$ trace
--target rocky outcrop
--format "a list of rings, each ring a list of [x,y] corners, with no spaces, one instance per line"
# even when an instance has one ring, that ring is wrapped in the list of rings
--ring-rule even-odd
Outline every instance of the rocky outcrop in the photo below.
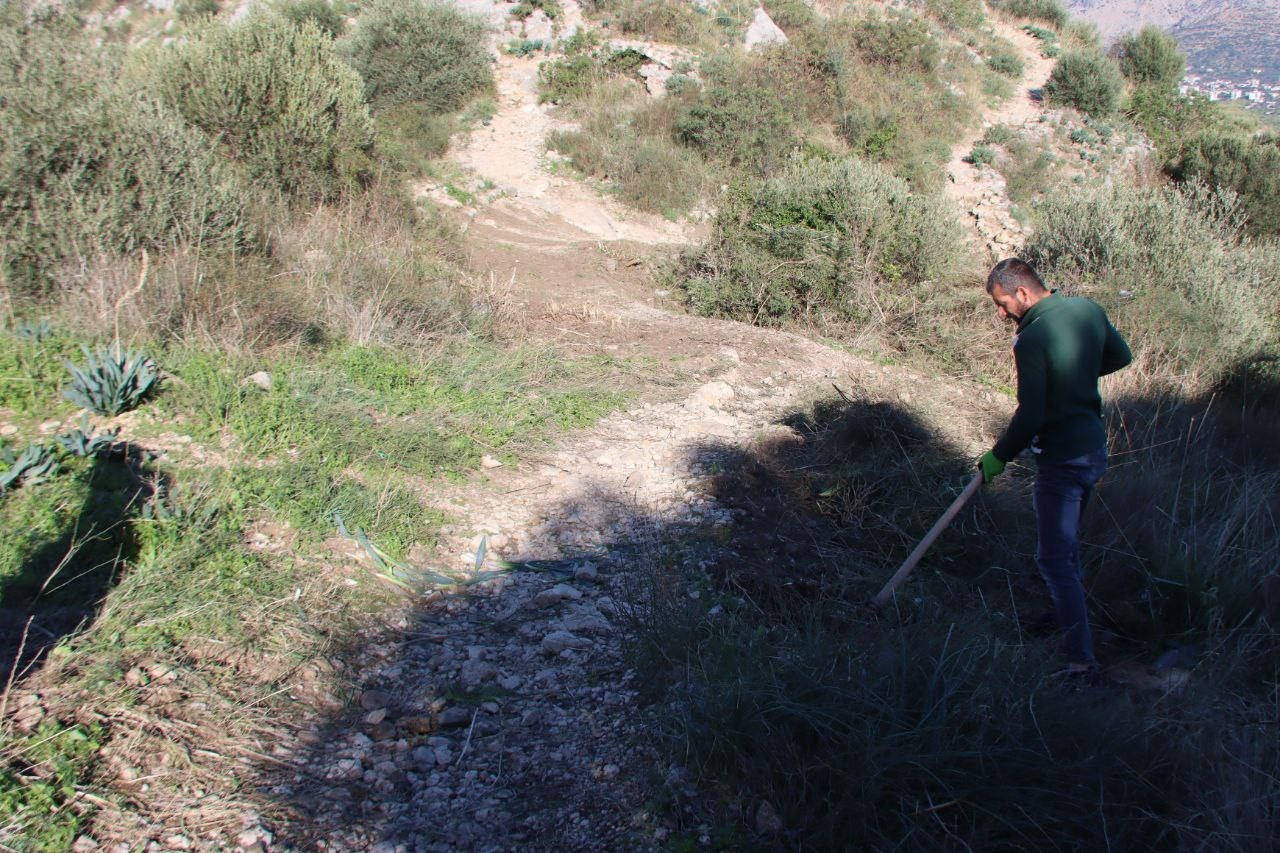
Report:
[[[757,7],[752,21],[747,30],[744,43],[745,48],[750,51],[758,47],[773,44],[786,43],[788,39],[785,33],[772,19],[762,7]]]

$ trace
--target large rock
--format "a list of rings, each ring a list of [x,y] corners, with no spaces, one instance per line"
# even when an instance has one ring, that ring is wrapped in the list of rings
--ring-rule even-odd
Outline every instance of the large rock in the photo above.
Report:
[[[784,43],[788,41],[786,34],[781,30],[762,7],[757,7],[754,18],[748,28],[745,39],[745,48],[750,51],[761,45]]]

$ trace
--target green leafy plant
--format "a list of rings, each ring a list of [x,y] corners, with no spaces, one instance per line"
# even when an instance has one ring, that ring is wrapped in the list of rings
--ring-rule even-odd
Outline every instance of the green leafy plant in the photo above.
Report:
[[[23,19],[20,7],[9,3],[0,10],[0,153],[0,227],[5,248],[0,254],[0,274],[20,290],[42,291],[63,265],[144,249],[168,248],[175,243],[197,242],[207,249],[252,243],[246,212],[253,196],[235,170],[219,156],[215,143],[123,73],[119,52],[91,43],[82,30],[55,22],[31,23]]]
[[[1094,51],[1075,51],[1066,54],[1057,62],[1045,87],[1046,94],[1051,101],[1071,106],[1091,115],[1104,116],[1113,112],[1117,106],[1124,82],[1119,69],[1113,61]]]
[[[1068,13],[1061,0],[994,0],[992,5],[1019,17],[1043,21],[1056,28],[1063,28],[1068,22]]]
[[[56,456],[46,444],[32,443],[19,455],[14,454],[6,448],[0,455],[0,459],[10,467],[0,475],[0,494],[19,485],[34,486],[48,479],[58,472],[60,466]]]
[[[39,321],[25,321],[17,325],[14,329],[14,334],[20,339],[40,344],[52,335],[52,326],[46,318]]]
[[[514,39],[503,45],[503,52],[509,55],[520,56],[527,56],[534,53],[548,51],[550,46],[541,39]]]
[[[983,138],[983,143],[990,145],[1003,145],[1008,143],[1014,138],[1014,132],[1008,125],[1002,124],[996,124],[986,129]]]
[[[474,95],[492,84],[492,75],[484,43],[485,27],[479,18],[466,15],[447,5],[419,0],[375,0],[364,8],[357,28],[344,47],[350,61],[363,80],[365,96],[375,111],[410,102],[420,103],[433,114],[440,114],[460,109]]]
[[[139,353],[125,350],[118,341],[108,346],[100,347],[95,353],[82,346],[88,364],[82,368],[67,361],[66,366],[73,379],[64,392],[64,396],[71,401],[99,415],[113,416],[135,408],[154,388],[159,378],[157,366],[152,359]]]
[[[189,122],[222,142],[222,150],[246,169],[252,178],[292,198],[330,198],[369,182],[374,128],[363,97],[360,77],[337,55],[331,37],[308,20],[299,26],[274,13],[256,13],[233,25],[211,20],[194,29],[188,41],[155,54],[149,69],[152,87]]]
[[[523,19],[528,17],[538,10],[543,11],[547,18],[554,20],[560,17],[562,9],[557,0],[521,0],[509,13],[514,18]]]
[[[995,153],[994,149],[986,145],[975,146],[971,151],[968,160],[976,166],[987,166],[994,162],[995,157]]]
[[[1185,57],[1179,50],[1176,40],[1158,27],[1150,25],[1143,28],[1138,34],[1125,37],[1116,44],[1114,52],[1119,61],[1120,70],[1127,79],[1137,84],[1153,85],[1169,91],[1176,88],[1185,68]]]
[[[1012,53],[997,53],[987,59],[987,65],[996,72],[1010,78],[1020,78],[1024,69],[1024,65],[1020,57]]]
[[[87,415],[82,415],[79,426],[68,432],[56,435],[55,440],[60,447],[69,454],[79,457],[92,457],[108,451],[113,447],[119,435],[120,428],[118,427],[95,434],[89,424]]]
[[[310,22],[333,39],[342,35],[346,27],[346,18],[329,0],[286,0],[275,7],[283,17],[300,27]]]

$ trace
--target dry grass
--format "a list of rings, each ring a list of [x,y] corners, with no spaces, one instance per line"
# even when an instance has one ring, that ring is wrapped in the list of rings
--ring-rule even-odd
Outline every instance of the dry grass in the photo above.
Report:
[[[212,345],[238,353],[338,339],[366,343],[418,343],[463,331],[482,329],[494,320],[496,306],[478,295],[463,268],[451,227],[434,213],[386,192],[376,192],[289,215],[270,233],[271,256],[210,251],[191,245],[177,245],[170,251],[142,258],[81,258],[56,276],[55,292],[61,314],[76,333],[93,338],[110,338],[118,331],[127,338]]]

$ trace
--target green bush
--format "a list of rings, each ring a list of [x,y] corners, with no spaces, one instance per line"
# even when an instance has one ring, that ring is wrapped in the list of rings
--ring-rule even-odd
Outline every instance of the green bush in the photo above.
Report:
[[[175,6],[175,11],[178,18],[185,22],[189,22],[219,14],[221,4],[220,0],[178,0]]]
[[[779,166],[800,143],[800,129],[797,125],[795,109],[786,93],[780,92],[745,69],[736,69],[726,74],[718,75],[676,119],[673,132],[676,140],[709,156],[756,173],[762,173]]]
[[[792,158],[778,176],[736,184],[722,200],[709,241],[699,253],[686,259],[680,281],[691,305],[699,312],[766,324],[825,315],[858,321],[891,322],[910,312],[922,292],[948,273],[960,249],[954,219],[937,200],[912,193],[907,183],[882,167],[853,159],[825,160]]]
[[[696,45],[701,41],[708,29],[708,19],[689,3],[670,0],[591,0],[587,5],[597,14],[601,16],[610,29],[626,35],[644,37],[681,45]]]
[[[992,5],[997,8],[1019,17],[1042,21],[1060,29],[1068,23],[1068,13],[1061,0],[993,0]]]
[[[1194,181],[1180,190],[1171,186],[1142,189],[1120,184],[1086,193],[1053,194],[1039,205],[1041,224],[1026,249],[1026,258],[1047,276],[1066,287],[1086,291],[1116,313],[1119,326],[1132,330],[1131,343],[1150,354],[1170,375],[1214,381],[1278,340],[1280,329],[1280,249],[1274,242],[1253,244],[1245,240],[1241,202],[1231,190],[1212,190]]]
[[[237,173],[220,160],[210,140],[148,94],[116,83],[122,75],[116,57],[85,42],[78,30],[62,23],[28,24],[15,15],[0,13],[0,228],[5,238],[0,271],[21,288],[43,288],[61,264],[71,260],[167,247],[180,241],[213,247],[242,245],[254,239],[245,214],[252,195]]]
[[[359,77],[335,55],[332,40],[309,22],[298,28],[278,15],[263,12],[231,26],[211,21],[193,31],[187,41],[154,53],[147,69],[153,88],[192,124],[218,139],[229,156],[244,166],[254,180],[273,187],[287,197],[309,199],[332,197],[367,181],[371,166],[367,156],[373,141],[373,125],[362,97]]]
[[[1157,86],[1166,89],[1176,89],[1185,69],[1185,56],[1180,52],[1176,40],[1158,27],[1150,25],[1145,27],[1136,35],[1130,35],[1118,41],[1114,49],[1123,76],[1133,83]]]
[[[899,14],[886,18],[870,16],[862,20],[854,30],[854,41],[861,55],[873,63],[894,67],[912,67],[931,72],[937,65],[940,51],[937,41],[933,39],[926,24],[915,16]]]
[[[993,163],[995,158],[995,151],[991,147],[984,145],[974,147],[971,151],[968,159],[973,164],[977,166],[987,166]]]
[[[944,26],[951,30],[973,29],[981,26],[985,19],[984,9],[981,0],[926,0],[925,7],[932,16]]]
[[[869,108],[856,105],[838,119],[837,129],[841,136],[856,152],[870,159],[881,161],[887,159],[899,133],[899,126],[894,115],[884,111],[874,111]]]
[[[1182,156],[1171,171],[1178,181],[1201,180],[1212,186],[1229,188],[1239,195],[1250,232],[1258,236],[1280,236],[1280,136],[1244,137],[1208,132],[1203,132],[1187,141]]]
[[[993,70],[1007,77],[1019,79],[1024,72],[1024,65],[1022,60],[1017,54],[1001,52],[993,55],[987,59],[987,65]]]
[[[523,19],[528,17],[538,10],[542,10],[548,19],[555,20],[562,14],[562,8],[557,0],[520,0],[511,10],[510,15],[515,18]]]
[[[544,103],[548,102],[566,104],[582,98],[591,92],[597,84],[607,76],[602,66],[593,54],[578,53],[564,58],[551,60],[541,63],[539,67],[539,100]]]
[[[344,34],[346,26],[346,17],[328,0],[283,0],[273,7],[285,18],[300,27],[309,22],[334,39]]]
[[[1014,132],[1008,125],[1002,124],[996,124],[986,129],[983,138],[984,143],[990,145],[1003,145],[1009,143],[1014,137]]]
[[[366,97],[376,111],[409,102],[421,103],[433,113],[440,114],[460,109],[475,94],[492,85],[492,75],[485,46],[485,29],[482,20],[464,14],[442,3],[419,0],[374,0],[363,9],[354,32],[344,47],[353,66],[364,80]]]
[[[810,4],[802,0],[763,0],[762,5],[773,21],[787,33],[792,34],[801,29],[813,26],[820,20]]]
[[[1074,107],[1093,116],[1104,116],[1114,112],[1123,89],[1123,78],[1115,63],[1101,54],[1091,51],[1074,51],[1063,55],[1057,62],[1045,87],[1046,95],[1055,103]]]

